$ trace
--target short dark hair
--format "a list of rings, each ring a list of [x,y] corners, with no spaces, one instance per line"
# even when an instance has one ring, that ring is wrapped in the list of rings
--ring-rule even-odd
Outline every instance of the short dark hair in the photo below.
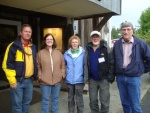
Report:
[[[32,31],[32,29],[31,25],[27,24],[23,24],[21,27],[20,31],[22,32],[24,27],[30,27],[31,29]]]
[[[54,50],[57,46],[56,41],[54,37],[51,33],[47,33],[44,37],[42,41],[41,49],[44,49],[46,46],[46,42],[45,44],[46,39],[48,36],[52,36],[53,40],[52,50],[53,48]]]

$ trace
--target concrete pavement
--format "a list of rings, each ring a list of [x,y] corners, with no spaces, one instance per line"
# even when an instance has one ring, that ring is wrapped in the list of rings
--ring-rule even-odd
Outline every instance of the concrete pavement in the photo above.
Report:
[[[110,85],[110,91],[111,95],[110,104],[110,112],[108,113],[123,113],[121,104],[118,90],[116,82],[114,82],[114,83]],[[141,81],[141,100],[145,94],[150,87],[150,75],[148,74],[144,74],[143,76],[142,74]],[[65,92],[61,91],[60,94],[59,110],[59,113],[68,113],[67,104],[67,96],[68,96],[67,92]],[[85,105],[84,109],[84,113],[92,113],[90,112],[89,101],[89,94],[84,94],[84,105]],[[41,102],[37,103],[33,105],[30,108],[30,112],[28,113],[41,113]],[[39,91],[39,88],[33,88],[38,91]],[[85,89],[88,89],[88,87],[86,84]]]

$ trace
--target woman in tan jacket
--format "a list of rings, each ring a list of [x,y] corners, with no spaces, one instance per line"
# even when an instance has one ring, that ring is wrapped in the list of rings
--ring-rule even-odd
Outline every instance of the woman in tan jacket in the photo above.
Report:
[[[48,35],[47,33],[43,39],[43,43],[41,49],[38,53],[37,57],[38,71],[38,79],[40,83],[40,86],[42,94],[42,113],[49,113],[49,107],[50,95],[51,97],[51,102],[52,100],[51,109],[51,113],[58,113],[58,110],[59,94],[61,86],[61,82],[65,77],[65,64],[64,59],[62,54],[59,49],[58,51],[56,48],[56,42],[52,34],[48,33]]]

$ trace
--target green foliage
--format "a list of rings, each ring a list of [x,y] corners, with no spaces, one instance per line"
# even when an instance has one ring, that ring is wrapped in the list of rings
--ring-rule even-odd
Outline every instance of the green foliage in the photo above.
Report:
[[[141,29],[138,29],[137,32],[136,30],[134,35],[144,40],[145,41],[150,45],[150,29],[146,32],[148,33],[143,34]]]
[[[119,29],[117,29],[113,27],[111,33],[112,39],[116,39],[120,37],[120,33]]]
[[[139,23],[140,25],[141,33],[143,34],[147,34],[148,30],[149,32],[150,26],[150,20],[149,22],[150,16],[150,7],[148,8],[144,11],[142,13],[140,17]]]
[[[139,24],[140,24],[140,28],[135,31],[135,35],[143,39],[144,40],[150,45],[150,20],[149,22],[150,16],[150,7],[148,8],[144,11],[142,13],[140,17]]]

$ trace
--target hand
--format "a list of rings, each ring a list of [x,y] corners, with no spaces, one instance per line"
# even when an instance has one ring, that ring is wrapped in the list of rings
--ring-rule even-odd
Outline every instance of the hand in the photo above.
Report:
[[[65,76],[62,76],[63,79],[65,79]]]
[[[17,83],[13,83],[15,84],[10,84],[10,86],[12,89],[16,89],[17,87]]]
[[[37,79],[38,82],[41,82],[42,81],[40,76],[38,76]]]

